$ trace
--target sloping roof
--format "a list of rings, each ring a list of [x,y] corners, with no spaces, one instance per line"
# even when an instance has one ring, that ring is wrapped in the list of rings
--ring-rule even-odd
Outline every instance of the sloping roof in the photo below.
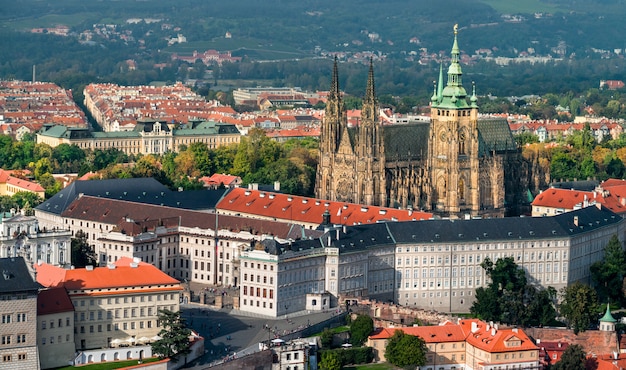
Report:
[[[219,210],[237,212],[243,215],[248,214],[283,220],[290,220],[315,224],[322,224],[324,212],[328,210],[331,223],[345,225],[370,224],[385,220],[404,221],[430,219],[433,215],[429,213],[374,206],[364,206],[352,203],[336,202],[278,193],[240,188],[236,188],[227,193],[221,201],[215,207]]]
[[[538,206],[556,208],[573,209],[577,204],[582,206],[585,201],[596,201],[596,192],[575,191],[564,189],[558,189],[552,188],[544,191],[537,195],[531,204],[534,206]],[[602,199],[599,196],[597,200]]]
[[[496,328],[485,323],[479,320],[461,320],[460,324],[467,335],[466,342],[479,349],[492,353],[531,350],[537,350],[539,349],[523,330],[515,328]],[[476,330],[472,331],[472,323],[476,323],[474,327]]]
[[[74,307],[65,289],[63,288],[51,288],[49,289],[45,289],[40,291],[37,298],[37,315],[46,315],[64,312],[73,312]]]
[[[612,332],[595,330],[588,330],[574,334],[573,330],[561,328],[526,328],[526,333],[536,340],[554,342],[561,342],[581,345],[588,355],[595,355],[607,353],[611,353],[618,350],[618,337],[616,332]]]
[[[204,212],[154,205],[87,196],[82,196],[70,205],[62,215],[64,217],[72,218],[114,225],[118,225],[121,220],[131,220],[139,223],[152,220],[167,220],[176,219],[182,227],[206,229],[213,230],[216,224],[216,217],[215,213]],[[298,239],[318,236],[322,233],[312,230],[307,230],[298,225],[286,223],[232,216],[220,215],[217,218],[219,230],[229,230],[234,232],[245,231],[253,235],[273,235],[285,239]]]
[[[400,124],[383,126],[383,131],[385,150],[385,156],[387,161],[400,161],[426,159],[428,152],[428,144],[430,132],[430,123],[413,123],[411,124]]]
[[[376,330],[374,334],[369,337],[371,339],[388,339],[394,334],[396,330],[401,330],[406,334],[421,337],[427,343],[461,342],[465,340],[465,334],[461,326],[454,324],[448,323],[444,325],[432,326],[422,326],[398,328],[380,328]]]
[[[515,217],[484,219],[460,220],[431,220],[424,222],[400,222],[387,224],[397,243],[459,242],[476,241],[510,241],[561,238],[589,232],[593,230],[624,222],[622,218],[604,207],[600,209],[594,206],[551,217]],[[577,218],[578,226],[574,225]]]
[[[477,125],[479,133],[479,155],[485,155],[492,151],[499,153],[506,151],[518,151],[517,144],[512,134],[506,119],[483,118],[478,120]]]
[[[227,189],[204,190],[176,192],[170,190],[153,178],[130,178],[128,179],[118,179],[75,181],[49,199],[39,205],[34,209],[60,215],[80,194],[112,199],[126,200],[134,202],[169,206],[179,208],[201,210],[212,209]]]
[[[6,183],[28,191],[37,192],[44,192],[45,190],[40,184],[33,182],[25,180],[10,176],[7,180]]]
[[[391,337],[396,330],[401,330],[406,334],[421,337],[427,343],[459,342],[464,341],[473,346],[489,353],[520,351],[527,350],[537,350],[539,349],[527,335],[521,329],[509,328],[496,328],[476,319],[471,319],[467,320],[461,320],[458,324],[450,323],[449,322],[438,326],[426,326],[378,329],[369,339],[387,339]]]
[[[151,264],[140,262],[134,264],[130,258],[121,258],[114,265],[106,267],[82,268],[76,269],[64,270],[64,277],[61,283],[62,286],[69,291],[76,290],[99,289],[122,287],[155,286],[162,285],[178,285],[179,281],[169,276]],[[46,263],[40,265],[36,265],[38,281],[50,281],[50,273],[54,275],[58,274],[58,272],[45,267]]]
[[[21,257],[12,257],[8,258],[0,258],[0,292],[5,294],[9,293],[32,292],[40,289],[41,285],[34,281],[32,276],[23,258]]]

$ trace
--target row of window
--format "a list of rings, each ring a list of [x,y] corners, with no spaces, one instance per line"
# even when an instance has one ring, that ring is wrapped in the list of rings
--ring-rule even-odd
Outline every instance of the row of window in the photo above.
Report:
[[[13,356],[9,354],[6,354],[2,356],[2,361],[5,362],[10,362],[14,361],[13,358]],[[25,353],[20,353],[22,354],[17,354],[17,361],[25,361],[27,358],[27,354]]]
[[[89,325],[88,327],[82,326],[74,328],[74,333],[77,334],[93,333],[98,332],[98,333],[115,331],[122,330],[129,330],[149,328],[153,328],[153,320],[149,320],[145,321],[141,321],[135,322],[135,321],[128,323],[129,322],[110,324],[106,324],[106,328],[103,324],[93,325]],[[160,326],[159,320],[156,320],[156,327]]]
[[[48,338],[44,337],[42,337],[40,342],[41,342],[42,345],[46,345],[47,343],[52,344],[56,343],[55,342],[55,337],[51,336],[49,338],[49,341],[47,341]],[[56,339],[56,342],[59,343],[64,343],[63,341],[63,337],[60,335],[58,335]],[[65,337],[65,342],[69,342],[71,341],[70,336],[70,334],[66,334]]]
[[[166,293],[167,294],[146,295],[134,296],[119,298],[107,298],[105,303],[108,305],[124,303],[125,304],[129,303],[144,302],[152,302],[154,297],[156,297],[156,301],[178,300],[178,294]],[[104,305],[105,299],[89,299],[89,306]],[[86,300],[75,300],[73,303],[75,307],[84,307]]]
[[[256,296],[255,293],[255,288],[250,286],[248,290],[248,286],[243,286],[243,295],[245,296],[247,295],[259,297],[268,298],[268,289],[264,288],[261,291],[261,288],[256,287]],[[269,298],[273,300],[273,289],[269,289]],[[261,294],[262,291],[262,296]]]
[[[41,328],[42,330],[46,330],[47,326],[47,322],[43,319],[41,322]],[[59,318],[56,323],[59,328],[63,327],[63,319]],[[55,321],[50,319],[49,323],[49,327],[50,329],[54,329],[55,325]],[[65,326],[71,326],[71,324],[70,317],[66,317],[65,320]]]
[[[273,303],[271,302],[264,302],[252,300],[250,300],[249,303],[250,306],[254,307],[256,302],[256,307],[268,308],[267,307],[269,303],[269,309],[273,309]],[[243,304],[244,306],[248,305],[248,300],[246,299],[243,300]]]
[[[4,324],[8,324],[14,321],[13,320],[17,321],[15,322],[26,322],[27,320],[27,314],[22,312],[20,313],[10,313],[2,314],[1,317],[1,323]]]
[[[18,334],[14,335],[6,334],[8,335],[4,335],[0,336],[0,344],[3,345],[9,345],[13,343],[26,343],[26,334]]]
[[[243,279],[243,281],[247,281],[254,282],[255,280],[255,275],[251,274],[250,276],[250,280],[248,280],[248,275],[249,274],[245,273]],[[264,284],[267,284],[268,280],[268,278],[267,276],[263,276],[262,279]],[[260,275],[256,275],[256,281],[257,283],[261,283],[261,277]],[[273,284],[273,277],[269,277],[269,284]]]
[[[266,264],[261,265],[260,263],[256,263],[256,268],[261,270],[261,266],[263,270],[268,270],[268,265]],[[247,268],[249,263],[250,267],[251,268],[255,268],[255,263],[253,262],[248,263],[247,261],[244,261],[244,267]],[[274,266],[270,264],[269,266],[269,270],[272,271],[274,270]]]

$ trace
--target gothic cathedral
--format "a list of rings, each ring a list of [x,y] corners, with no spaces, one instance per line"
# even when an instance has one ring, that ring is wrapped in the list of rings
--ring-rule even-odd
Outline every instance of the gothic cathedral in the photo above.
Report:
[[[455,25],[451,61],[447,74],[447,82],[444,88],[442,66],[431,100],[431,119],[429,123],[422,122],[382,126],[378,114],[378,106],[375,91],[373,67],[371,63],[359,124],[355,127],[348,127],[346,112],[339,87],[337,62],[335,58],[332,80],[320,137],[320,152],[316,183],[316,198],[370,205],[423,209],[445,217],[478,216],[501,217],[506,213],[515,213],[514,207],[519,203],[527,187],[523,182],[525,164],[505,119],[480,118],[474,87],[469,98],[462,84],[462,70],[459,62],[460,52],[457,42],[457,29]]]

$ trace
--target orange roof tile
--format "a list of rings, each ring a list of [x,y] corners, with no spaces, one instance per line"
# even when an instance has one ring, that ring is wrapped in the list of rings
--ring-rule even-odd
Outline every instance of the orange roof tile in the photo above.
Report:
[[[42,290],[38,293],[37,300],[37,315],[45,315],[66,312],[70,312],[74,310],[74,307],[65,289],[63,288],[53,288]]]
[[[38,192],[44,192],[45,190],[40,184],[21,179],[10,176],[7,180],[6,183],[18,187],[27,191]]]
[[[550,188],[542,192],[536,196],[532,203],[533,206],[539,206],[555,208],[574,209],[575,206],[579,204],[582,206],[585,201],[590,202],[594,201],[601,202],[601,197],[594,192],[580,191],[565,189]]]
[[[328,210],[331,217],[331,223],[339,225],[352,225],[374,223],[385,220],[402,221],[424,220],[432,218],[431,213],[374,206],[363,206],[358,204],[328,201],[312,198],[240,188],[236,188],[227,193],[217,205],[217,209],[237,212],[243,214],[250,214],[272,218],[317,224],[321,224],[324,212]]]
[[[481,350],[493,353],[496,352],[505,352],[527,350],[537,350],[539,349],[527,335],[523,330],[514,328],[496,328],[476,319],[461,320],[460,324],[467,335],[466,342]],[[512,342],[518,342],[520,345],[511,345]],[[471,328],[475,328],[474,332]]]
[[[62,281],[57,282],[68,290],[79,290],[113,288],[118,287],[141,286],[176,285],[179,281],[169,276],[154,266],[143,262],[133,263],[131,259],[127,258],[122,258],[115,263],[114,267],[95,267],[92,269],[83,268],[67,270],[50,268],[55,267],[46,264],[36,265],[37,275],[37,281],[44,286],[52,286],[48,284],[58,281],[59,276],[63,275]]]

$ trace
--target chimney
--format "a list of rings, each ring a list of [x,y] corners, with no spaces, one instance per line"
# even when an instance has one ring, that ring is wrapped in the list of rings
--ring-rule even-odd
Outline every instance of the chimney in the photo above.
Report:
[[[574,216],[574,221],[573,221],[575,226],[579,226],[579,220],[578,216]]]
[[[322,216],[323,218],[322,225],[330,225],[330,213],[327,208]]]

